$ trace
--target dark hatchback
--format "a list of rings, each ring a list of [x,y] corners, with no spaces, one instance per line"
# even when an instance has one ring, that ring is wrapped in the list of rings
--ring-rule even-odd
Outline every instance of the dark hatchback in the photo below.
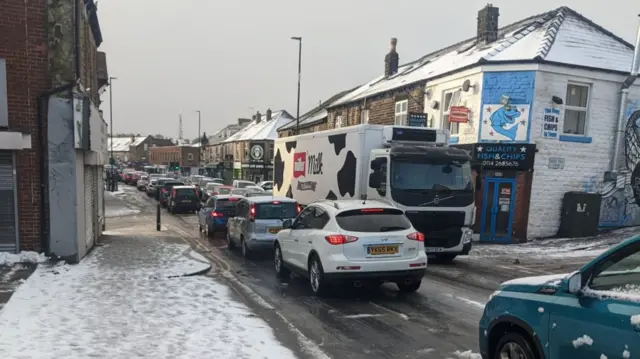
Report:
[[[182,182],[178,181],[166,181],[165,183],[160,186],[159,201],[161,205],[166,207],[168,203],[168,201],[171,191],[174,186],[182,186],[186,185]]]
[[[236,212],[236,206],[239,200],[238,197],[227,195],[217,195],[209,198],[199,211],[198,215],[199,225],[199,229],[208,235],[212,235],[216,232],[226,231],[228,219],[235,216]]]
[[[168,209],[170,213],[192,213],[197,212],[200,208],[200,203],[198,197],[197,189],[193,186],[174,186],[171,191],[168,200]]]

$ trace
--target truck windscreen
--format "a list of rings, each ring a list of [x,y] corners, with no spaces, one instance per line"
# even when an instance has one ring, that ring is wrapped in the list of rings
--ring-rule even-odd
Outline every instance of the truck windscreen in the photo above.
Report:
[[[427,160],[415,157],[395,157],[391,163],[390,184],[392,189],[410,191],[464,191],[473,189],[472,180],[471,169],[469,161],[451,161],[443,160],[435,161]]]

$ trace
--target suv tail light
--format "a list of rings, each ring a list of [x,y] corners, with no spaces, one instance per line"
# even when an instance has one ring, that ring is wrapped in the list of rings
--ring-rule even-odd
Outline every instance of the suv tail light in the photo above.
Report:
[[[166,188],[162,188],[162,193],[167,193],[168,192]]]
[[[425,239],[423,234],[419,232],[415,232],[408,235],[407,234],[407,238],[411,240],[415,240],[420,242],[424,242],[424,238]]]
[[[359,238],[353,236],[337,235],[329,235],[324,237],[329,244],[335,245],[339,245],[347,243],[351,243],[357,241],[358,239]]]
[[[251,222],[254,222],[256,218],[256,208],[254,203],[252,203],[250,207],[250,209],[249,218]]]
[[[296,206],[297,214],[300,214],[302,210],[302,207],[298,204],[296,202]]]
[[[211,213],[211,217],[220,217],[224,216],[222,214],[215,211],[212,211]]]

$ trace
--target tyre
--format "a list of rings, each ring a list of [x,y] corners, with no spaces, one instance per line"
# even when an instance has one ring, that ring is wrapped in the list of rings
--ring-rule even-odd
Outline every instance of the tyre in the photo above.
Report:
[[[534,352],[532,343],[526,338],[520,334],[515,332],[508,332],[499,340],[494,352],[490,358],[495,359],[502,359],[506,358],[511,359],[540,359]]]
[[[202,233],[203,231],[203,227],[201,223],[200,222],[199,220],[198,227],[199,233]]]
[[[327,295],[329,291],[329,284],[325,281],[323,267],[320,260],[316,254],[311,259],[309,263],[309,268],[308,272],[309,280],[311,288],[315,295],[322,297]]]
[[[235,244],[230,236],[229,232],[227,229],[226,239],[227,245],[229,249],[233,250],[235,248]]]
[[[400,282],[396,283],[400,292],[405,293],[412,293],[416,291],[420,288],[421,284],[421,280],[417,280],[415,281],[411,281],[413,282],[406,284],[408,283]]]
[[[206,226],[206,233],[207,237],[213,237],[215,233],[215,231],[208,223]]]
[[[241,238],[241,246],[242,254],[244,258],[249,259],[251,258],[252,254],[251,250],[249,249],[244,238]]]
[[[274,264],[277,276],[284,279],[289,277],[290,273],[289,269],[284,265],[281,249],[279,244],[276,244],[274,250]]]

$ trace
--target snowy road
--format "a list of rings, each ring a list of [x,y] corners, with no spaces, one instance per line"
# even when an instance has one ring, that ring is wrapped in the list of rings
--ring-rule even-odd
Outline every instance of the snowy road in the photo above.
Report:
[[[305,278],[293,277],[285,284],[276,278],[270,257],[248,261],[235,252],[230,251],[222,238],[207,239],[197,231],[197,219],[195,215],[170,215],[163,210],[163,224],[178,231],[198,250],[218,265],[211,275],[223,277],[242,294],[249,298],[249,304],[269,322],[296,328],[293,332],[303,352],[311,358],[466,358],[467,351],[478,352],[478,322],[488,296],[502,281],[518,277],[571,271],[588,259],[579,255],[551,261],[541,256],[515,255],[511,252],[482,254],[460,258],[450,265],[430,264],[419,292],[411,295],[399,295],[394,285],[385,285],[379,290],[348,290],[332,298],[320,299],[313,296]],[[127,189],[124,199],[134,206],[139,206],[143,213],[155,211],[155,202],[142,193]]]

